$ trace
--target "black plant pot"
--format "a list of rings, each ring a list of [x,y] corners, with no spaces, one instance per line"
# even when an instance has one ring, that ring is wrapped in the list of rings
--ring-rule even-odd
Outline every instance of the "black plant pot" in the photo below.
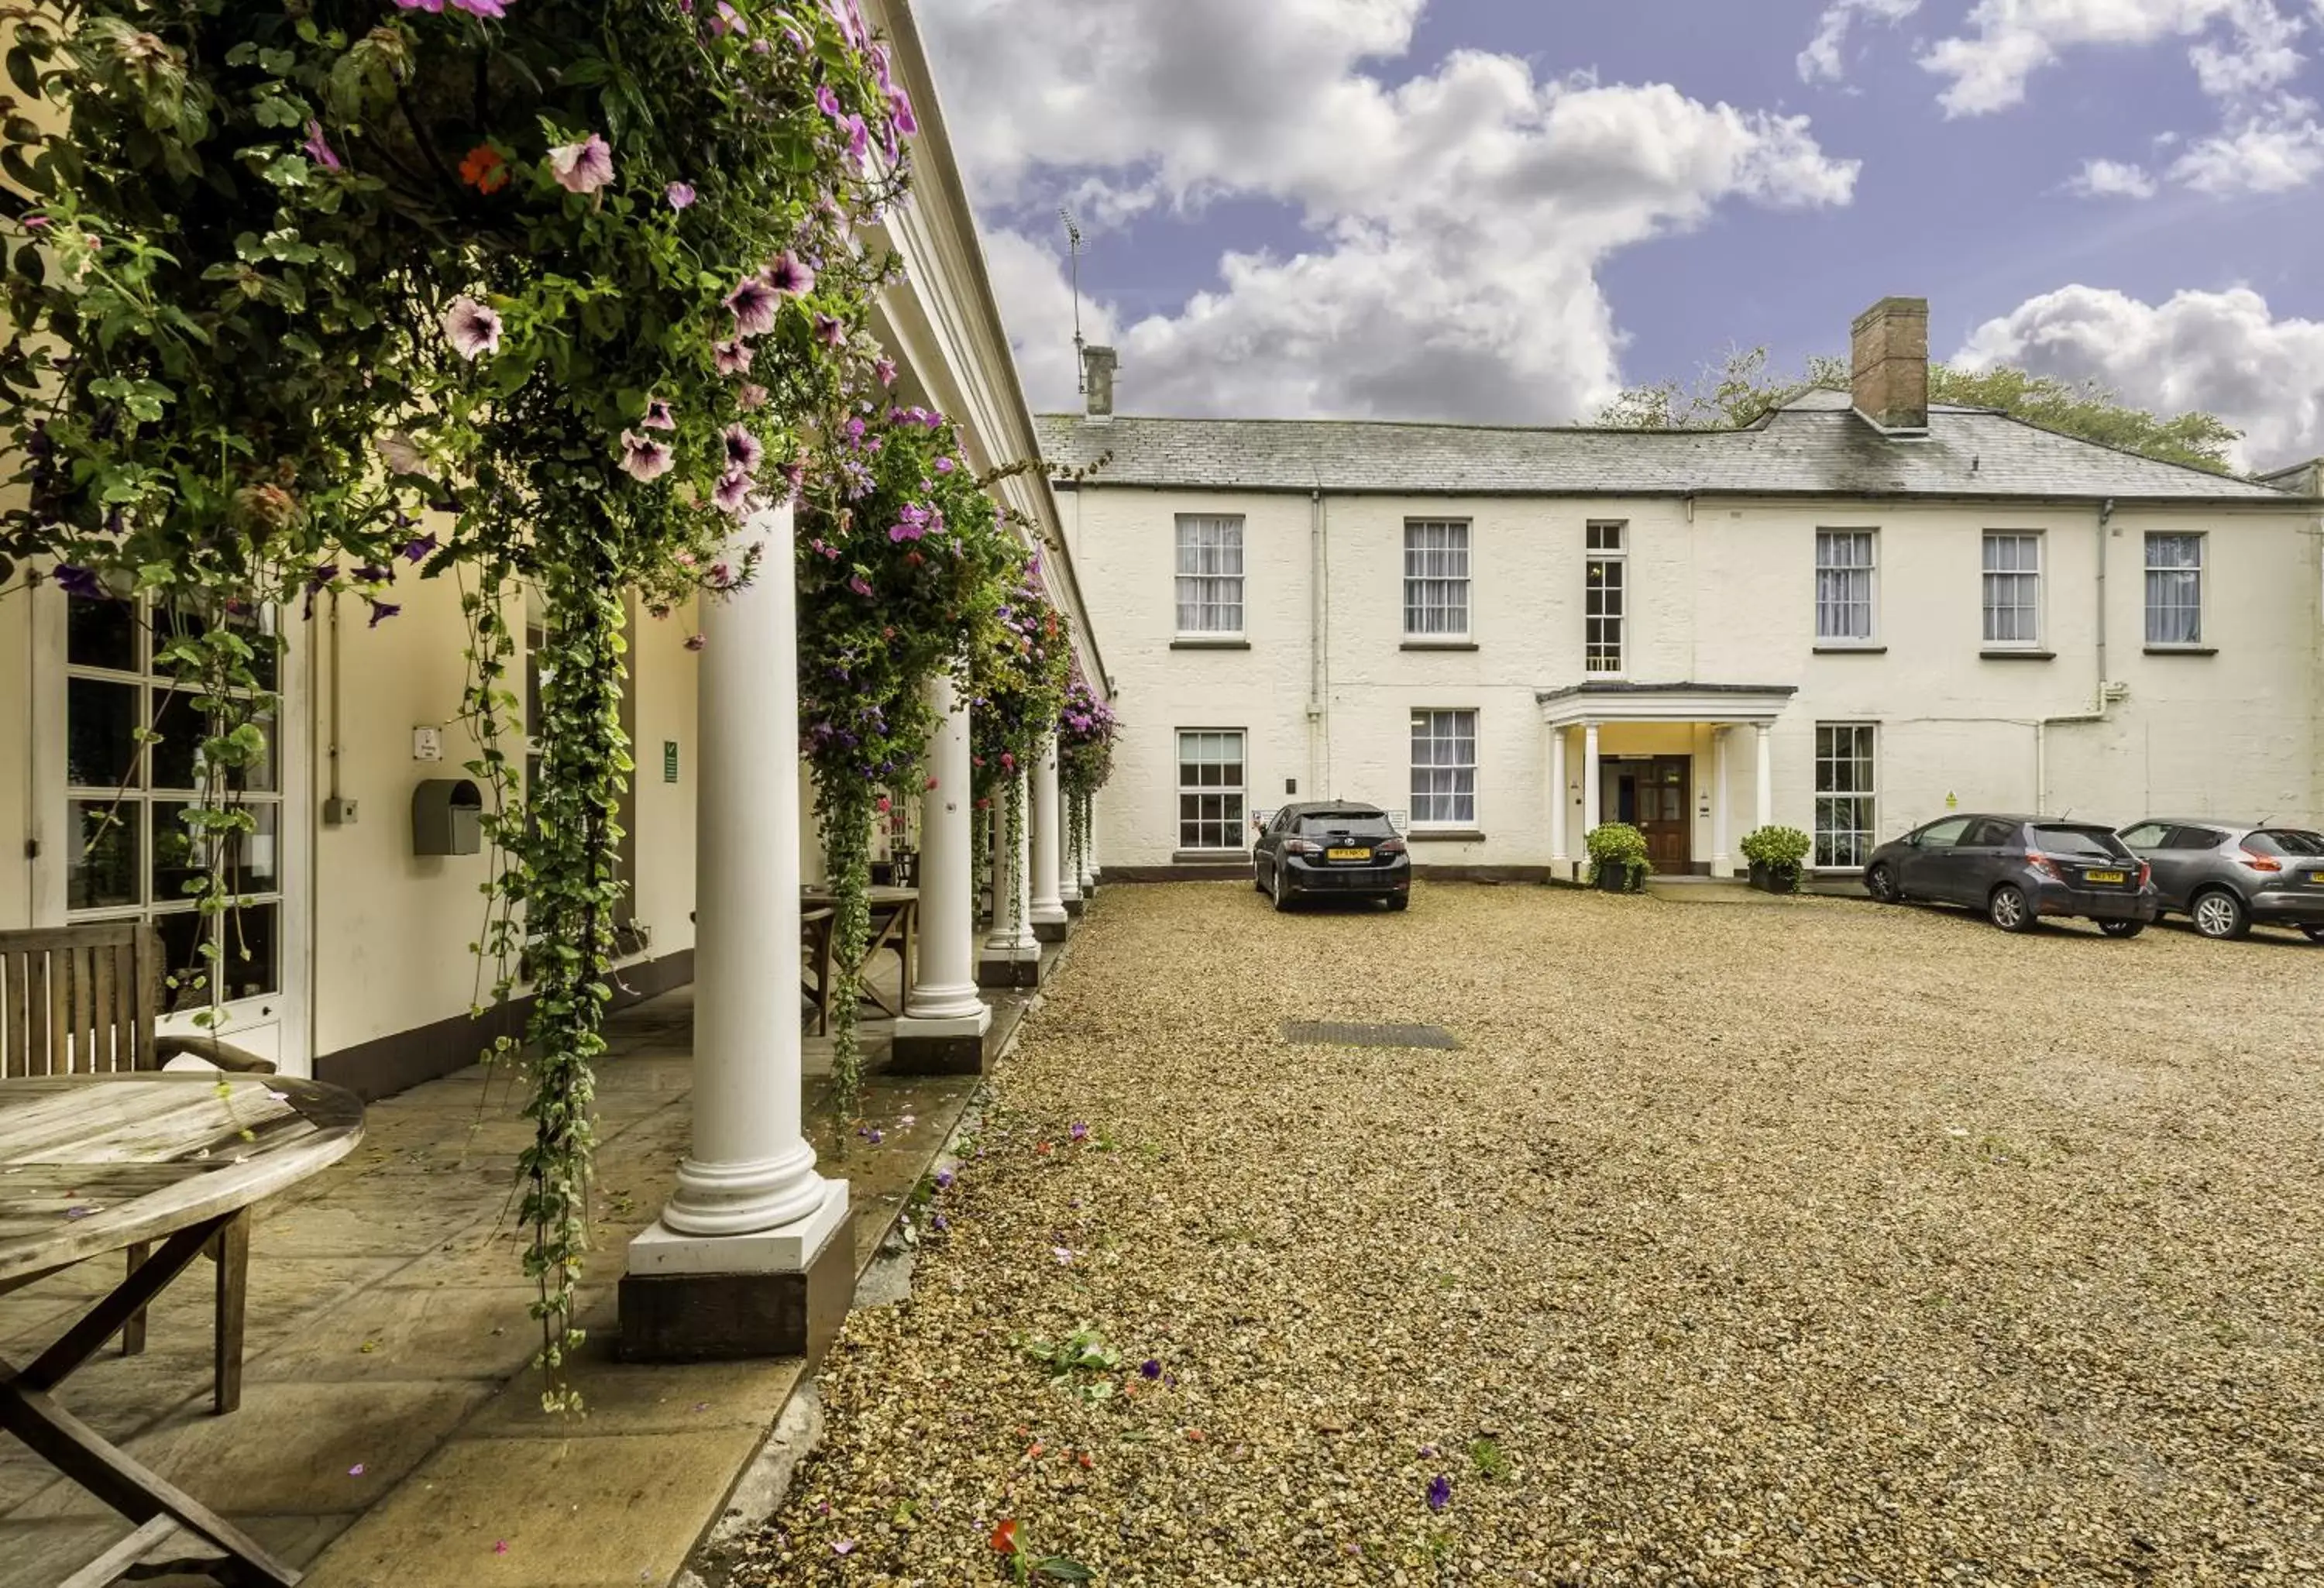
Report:
[[[1798,891],[1800,871],[1798,865],[1775,866],[1754,861],[1748,865],[1748,883],[1753,889],[1772,893],[1788,894]]]
[[[1600,891],[1614,893],[1632,893],[1639,891],[1633,878],[1633,873],[1626,864],[1617,863],[1598,865],[1595,886]]]

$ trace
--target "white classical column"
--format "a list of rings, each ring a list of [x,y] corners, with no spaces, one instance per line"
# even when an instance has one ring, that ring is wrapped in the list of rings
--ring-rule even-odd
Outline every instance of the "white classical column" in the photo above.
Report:
[[[694,1048],[690,1148],[659,1220],[629,1245],[630,1280],[662,1281],[706,1275],[799,1276],[807,1270],[850,1214],[847,1182],[824,1178],[802,1129],[800,1013],[798,976],[801,825],[793,582],[767,577],[702,605],[698,697]],[[623,1347],[645,1354],[684,1346],[685,1310],[639,1291],[634,1331],[631,1282],[624,1281]],[[742,537],[766,545],[768,568],[788,568],[793,518],[788,505],[754,515]],[[770,1341],[776,1354],[798,1346]]]
[[[1061,854],[1059,881],[1059,898],[1068,918],[1078,918],[1083,910],[1084,900],[1082,855],[1074,836],[1074,797],[1060,784],[1058,800]]]
[[[1030,919],[1037,939],[1060,942],[1065,935],[1069,918],[1060,893],[1061,833],[1056,741],[1054,732],[1043,735],[1034,760],[1030,818]]]
[[[1011,789],[1001,785],[993,792],[991,845],[995,913],[981,949],[979,980],[983,986],[1031,986],[1038,982],[1038,944],[1032,929],[1029,901],[1029,868],[1025,859],[1026,834],[1020,830],[1016,855],[1010,854],[1006,806]],[[1019,799],[1023,805],[1026,779],[1020,771],[1014,781]]]
[[[1549,768],[1549,814],[1552,871],[1554,875],[1564,877],[1570,865],[1568,848],[1567,756],[1564,728],[1559,725],[1551,729]]]
[[[1593,720],[1584,724],[1583,765],[1582,769],[1585,841],[1588,834],[1600,825],[1600,725]]]
[[[807,886],[820,887],[827,881],[827,867],[820,813],[813,774],[803,759],[798,765],[800,880]]]
[[[1756,826],[1764,828],[1772,823],[1772,772],[1769,725],[1762,723],[1755,725],[1756,753]]]
[[[1093,896],[1098,886],[1100,868],[1098,844],[1099,808],[1096,803],[1097,795],[1093,794],[1090,798],[1083,861],[1083,890],[1085,896]]]
[[[982,1071],[983,1036],[991,1023],[991,1011],[979,995],[976,971],[973,808],[968,702],[947,670],[931,678],[923,691],[937,725],[929,743],[927,784],[921,794],[921,847],[919,865],[918,970],[894,1031],[890,1066],[905,1074],[931,1069]]]
[[[1728,750],[1729,730],[1725,725],[1717,725],[1711,730],[1713,758],[1711,813],[1712,817],[1712,875],[1724,879],[1733,874],[1729,848],[1729,802]]]

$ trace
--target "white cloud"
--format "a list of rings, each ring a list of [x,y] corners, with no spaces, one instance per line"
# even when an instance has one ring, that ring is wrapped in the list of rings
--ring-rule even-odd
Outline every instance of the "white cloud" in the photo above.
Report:
[[[2318,121],[2315,102],[2287,96],[2245,117],[2237,125],[2193,142],[2169,169],[2172,180],[2197,190],[2218,196],[2288,191],[2304,186],[2324,171],[2324,125]]]
[[[1617,388],[1619,337],[1596,281],[1597,266],[1623,246],[1704,223],[1724,201],[1812,208],[1849,202],[1858,165],[1825,155],[1804,120],[1695,101],[1666,85],[1605,85],[1585,77],[1543,81],[1515,57],[1465,50],[1391,88],[1366,67],[1407,51],[1423,0],[966,0],[922,13],[964,166],[984,207],[996,284],[1038,404],[1071,404],[1070,311],[1053,245],[1035,240],[1058,199],[1075,195],[1091,217],[1150,206],[1187,212],[1226,198],[1284,205],[1305,234],[1294,252],[1226,254],[1217,285],[1171,312],[1138,316],[1093,306],[1121,353],[1124,411],[1390,414],[1549,420],[1589,413]]]
[[[2086,160],[2083,170],[2067,183],[2068,190],[2084,197],[2125,197],[2139,198],[2152,198],[2159,189],[2155,179],[2141,165],[2102,159]]]
[[[2239,461],[2262,468],[2324,453],[2324,321],[2273,317],[2264,297],[2253,291],[2184,291],[2153,306],[2115,291],[2073,285],[2034,298],[1975,329],[1956,359],[1975,368],[2006,362],[2068,379],[2097,378],[2141,405],[2171,414],[2193,409],[2213,412],[2244,432]]]
[[[1797,70],[1803,82],[1838,81],[1846,75],[1844,48],[1849,32],[1859,16],[1895,24],[1918,11],[1921,0],[1831,0],[1820,17],[1817,32],[1796,59]]]
[[[2023,102],[2031,75],[2056,62],[2067,49],[2096,45],[2147,45],[2167,38],[2196,36],[2222,18],[2255,5],[2272,10],[2272,0],[1978,0],[1965,20],[1972,33],[1941,40],[1922,56],[1923,66],[1950,81],[1939,98],[1949,115],[1976,115],[2004,110]]]

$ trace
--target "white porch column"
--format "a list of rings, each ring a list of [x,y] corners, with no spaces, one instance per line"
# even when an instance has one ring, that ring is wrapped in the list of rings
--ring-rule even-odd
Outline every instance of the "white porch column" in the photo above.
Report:
[[[1056,739],[1053,732],[1044,734],[1035,755],[1030,807],[1030,919],[1037,939],[1059,942],[1066,935],[1068,918],[1060,891],[1061,831]]]
[[[832,1288],[830,1252],[842,1247],[839,1284],[853,1283],[848,1185],[817,1174],[816,1152],[802,1133],[799,980],[801,825],[793,581],[769,577],[701,605],[704,645],[699,664],[696,969],[691,1145],[660,1221],[631,1242],[621,1301],[623,1353],[634,1356],[796,1353],[805,1348],[806,1309],[789,1336],[770,1325],[746,1341],[733,1336],[731,1310],[695,1305],[711,1278],[730,1296],[739,1288],[776,1317],[799,1285],[818,1297]],[[788,505],[754,514],[737,543],[764,543],[769,568],[788,568],[794,524]]]
[[[929,786],[921,794],[921,848],[919,866],[918,971],[895,1029],[890,1066],[903,1073],[948,1072],[982,1073],[983,1036],[991,1024],[991,1012],[977,992],[973,834],[969,706],[949,672],[940,672],[925,686],[925,697],[937,722],[928,754]]]
[[[1567,753],[1564,729],[1560,726],[1552,728],[1550,739],[1549,780],[1549,815],[1552,871],[1554,875],[1563,876],[1570,864],[1568,844]]]
[[[1038,948],[1030,920],[1029,869],[1025,855],[1027,834],[1020,832],[1017,853],[1012,858],[1008,842],[1007,804],[1011,789],[1004,784],[994,789],[991,839],[994,913],[980,953],[979,981],[985,987],[1029,987],[1038,984]],[[1014,782],[1021,801],[1027,780],[1020,771]]]
[[[1733,874],[1729,847],[1729,802],[1728,753],[1729,728],[1723,725],[1714,725],[1711,731],[1713,756],[1711,815],[1712,818],[1712,845],[1711,870],[1714,877],[1725,878]]]
[[[1772,772],[1769,725],[1762,723],[1755,725],[1756,753],[1756,826],[1762,828],[1772,822]]]
[[[1583,767],[1582,771],[1585,837],[1600,825],[1601,799],[1600,761],[1600,725],[1593,720],[1584,724]]]
[[[1082,914],[1084,901],[1084,889],[1083,880],[1083,858],[1074,836],[1074,798],[1060,786],[1058,799],[1061,854],[1059,896],[1068,918],[1077,918]]]
[[[1100,882],[1100,865],[1098,843],[1099,808],[1096,803],[1098,796],[1093,794],[1091,798],[1083,864],[1083,888],[1085,897],[1093,894]]]

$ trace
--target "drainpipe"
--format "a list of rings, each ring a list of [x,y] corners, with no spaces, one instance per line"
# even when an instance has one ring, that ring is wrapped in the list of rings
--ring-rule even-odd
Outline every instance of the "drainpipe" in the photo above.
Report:
[[[2107,720],[2109,706],[2123,692],[2110,679],[2108,672],[2107,605],[2109,525],[2116,507],[2111,496],[2101,503],[2097,519],[2095,657],[2097,674],[2092,708],[2085,712],[2035,718],[2035,815],[2049,815],[2047,794],[2046,739],[2048,726],[2056,724],[2098,723]]]
[[[1323,697],[1327,617],[1323,493],[1319,485],[1311,491],[1311,648],[1310,687],[1306,708],[1309,734],[1309,769],[1305,799],[1327,798],[1328,752],[1324,725]]]

